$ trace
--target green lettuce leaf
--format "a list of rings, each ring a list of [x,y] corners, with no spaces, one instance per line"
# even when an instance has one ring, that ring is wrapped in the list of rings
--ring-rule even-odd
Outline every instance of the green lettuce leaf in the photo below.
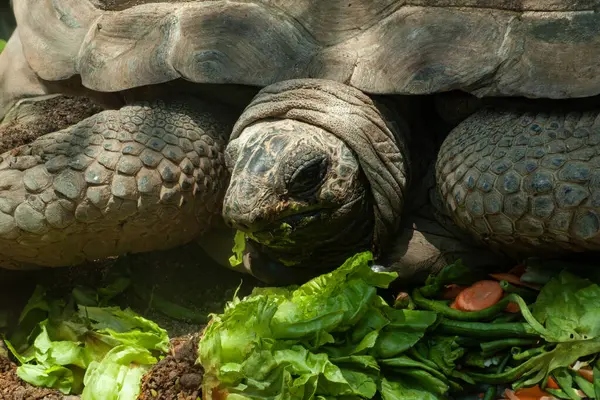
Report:
[[[417,384],[412,380],[408,378],[395,380],[391,381],[385,378],[382,381],[380,390],[383,400],[443,400],[444,397],[433,393],[427,389]]]
[[[377,288],[386,288],[395,278],[397,274],[374,272],[369,265],[372,260],[372,253],[366,252],[350,258],[340,268],[316,278],[299,287],[255,289],[251,295],[243,299],[236,298],[226,306],[223,314],[213,315],[200,343],[198,361],[204,366],[203,398],[209,399],[218,391],[227,391],[228,398],[239,399],[273,398],[282,399],[334,398],[374,398],[380,385],[380,373],[375,354],[383,352],[394,355],[409,348],[422,338],[425,332],[436,320],[436,314],[428,311],[400,310],[393,309],[377,295]],[[395,340],[404,343],[400,349],[394,344]]]
[[[85,386],[80,400],[113,400],[136,399],[140,391],[140,383],[143,376],[157,361],[150,351],[144,348],[128,345],[120,345],[110,350],[100,362],[92,362],[89,366],[85,374],[83,381]]]
[[[229,257],[229,262],[232,267],[235,267],[239,265],[243,262],[243,253],[245,249],[246,241],[246,236],[244,232],[240,231],[236,231],[234,238],[234,245],[232,249],[233,255]]]
[[[598,310],[600,310],[600,286],[587,279],[581,278],[567,271],[563,271],[545,285],[539,295],[534,305],[533,314],[538,321],[545,326],[547,333],[543,336],[546,340],[553,342],[576,341],[595,338],[600,335],[600,318],[598,318]]]
[[[4,341],[20,364],[17,369],[18,377],[33,385],[57,389],[66,394],[78,394],[83,392],[83,399],[106,399],[135,400],[139,391],[140,380],[145,372],[156,362],[158,356],[168,351],[169,341],[166,331],[153,322],[145,319],[128,309],[123,310],[116,307],[87,307],[75,302],[77,298],[88,304],[104,299],[89,290],[75,290],[68,302],[48,298],[43,287],[37,287],[21,315],[21,321],[27,322],[27,329],[20,327],[17,337],[20,344],[19,349],[8,340]],[[115,294],[115,290],[111,289],[109,295]]]

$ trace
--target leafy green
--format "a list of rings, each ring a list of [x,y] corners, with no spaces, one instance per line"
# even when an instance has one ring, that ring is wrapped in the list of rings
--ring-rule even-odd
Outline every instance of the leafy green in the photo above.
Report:
[[[5,41],[1,39],[0,40],[0,54],[3,51],[6,45],[6,41]]]
[[[96,361],[92,361],[88,367],[83,380],[85,386],[80,400],[108,400],[137,399],[140,391],[140,382],[143,376],[157,360],[150,351],[142,347],[127,345],[120,345],[111,349],[100,362]]]
[[[387,288],[397,274],[374,272],[369,265],[373,258],[369,251],[355,255],[333,272],[319,276],[299,287],[279,288],[258,288],[244,299],[235,298],[226,306],[223,314],[213,316],[200,342],[198,361],[204,366],[203,398],[210,399],[214,394],[224,390],[235,399],[264,398],[297,399],[320,397],[336,397],[371,398],[382,389],[379,360],[384,357],[394,357],[413,346],[436,321],[436,314],[429,311],[397,310],[389,306],[377,293],[377,288]],[[439,393],[447,391],[448,385],[432,375],[433,379],[440,382]],[[397,393],[398,388],[391,388],[389,394]],[[407,390],[419,391],[410,384]],[[398,376],[413,373],[404,370]]]
[[[246,234],[241,231],[236,231],[234,238],[234,245],[232,249],[233,255],[229,257],[229,262],[232,267],[235,267],[239,265],[243,262],[243,253],[245,249],[246,243]]]
[[[572,340],[576,341],[595,338],[600,335],[600,319],[597,314],[600,309],[600,286],[587,279],[578,277],[567,271],[563,271],[552,279],[544,286],[535,303],[533,310],[534,317],[543,324],[548,332],[544,338],[551,342],[560,342]]]
[[[49,298],[43,288],[38,286],[21,314],[22,323],[10,340],[5,340],[7,347],[19,362],[16,375],[33,385],[57,389],[66,394],[82,394],[82,400],[103,399],[133,400],[137,398],[141,376],[157,361],[157,357],[168,351],[169,339],[166,332],[155,323],[145,319],[126,308],[77,305],[76,299],[86,304],[102,304],[117,293],[118,289],[126,286],[121,283],[97,292],[81,287],[76,287],[67,303],[59,299]]]

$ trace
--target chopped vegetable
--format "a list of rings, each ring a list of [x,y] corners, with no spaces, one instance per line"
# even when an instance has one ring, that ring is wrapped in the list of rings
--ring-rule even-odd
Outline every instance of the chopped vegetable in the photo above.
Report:
[[[19,363],[16,375],[32,385],[57,389],[66,394],[81,394],[81,400],[135,400],[139,394],[141,377],[158,359],[168,351],[169,341],[166,331],[153,322],[143,318],[129,309],[121,309],[117,307],[100,307],[95,304],[104,304],[119,291],[128,286],[122,281],[96,291],[76,286],[68,302],[48,297],[43,287],[38,286],[21,314],[19,327],[9,340],[5,340],[6,345]]]
[[[461,291],[456,298],[455,304],[455,308],[462,311],[480,311],[492,306],[502,299],[504,293],[501,286],[497,281],[487,280],[482,280]]]
[[[243,253],[245,249],[246,243],[246,236],[244,232],[240,231],[236,231],[234,238],[234,245],[232,249],[233,255],[229,257],[229,262],[232,267],[235,267],[243,263]]]
[[[220,315],[213,315],[200,343],[198,360],[205,368],[203,399],[231,397],[236,400],[276,398],[287,399],[321,399],[337,397],[369,399],[379,395],[385,400],[408,399],[444,399],[468,392],[490,399],[494,397],[499,385],[510,385],[503,395],[511,399],[600,398],[600,371],[597,366],[579,374],[570,368],[577,362],[589,362],[600,354],[600,325],[597,321],[600,307],[600,289],[595,283],[565,271],[553,273],[542,288],[522,281],[523,266],[509,274],[492,274],[493,281],[470,270],[460,262],[450,265],[428,278],[424,286],[396,295],[393,308],[377,295],[377,288],[387,288],[395,275],[375,272],[369,268],[371,253],[362,253],[350,259],[335,271],[317,278],[299,287],[257,289],[244,299],[234,298]]]

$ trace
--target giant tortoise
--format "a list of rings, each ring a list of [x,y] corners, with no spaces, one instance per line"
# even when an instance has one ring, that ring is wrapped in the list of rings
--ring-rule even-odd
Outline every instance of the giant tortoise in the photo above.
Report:
[[[231,249],[233,231],[244,232],[248,240],[243,266],[259,278],[271,282],[294,282],[333,267],[358,250],[373,250],[380,263],[407,275],[451,257],[465,257],[476,265],[531,256],[557,255],[600,250],[600,112],[593,97],[600,93],[600,16],[597,1],[573,0],[344,0],[312,1],[260,0],[251,1],[149,0],[12,0],[18,26],[0,57],[0,117],[18,121],[18,107],[29,99],[63,93],[92,98],[107,109],[55,132],[43,132],[31,142],[5,150],[0,165],[0,265],[8,268],[73,265],[98,258],[173,247],[199,238],[207,250]],[[444,113],[459,125],[439,141],[435,133]]]

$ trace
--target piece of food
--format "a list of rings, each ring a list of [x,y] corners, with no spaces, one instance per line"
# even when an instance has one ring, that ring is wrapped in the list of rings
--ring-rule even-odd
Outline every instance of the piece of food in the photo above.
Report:
[[[108,299],[115,295],[115,288],[123,288],[127,286],[121,282],[96,291],[76,286],[69,301],[48,297],[43,287],[38,286],[21,314],[18,328],[5,343],[19,363],[16,375],[32,385],[57,389],[66,394],[81,394],[81,400],[135,400],[139,394],[141,378],[160,357],[168,352],[169,340],[166,331],[153,322],[138,315],[131,310],[114,307],[100,307],[93,304],[105,304]],[[77,300],[86,304],[78,304]]]
[[[233,255],[229,257],[229,262],[232,267],[235,267],[239,265],[243,262],[243,253],[245,249],[246,243],[246,236],[244,232],[240,231],[236,231],[234,238],[234,245],[232,249]]]
[[[497,281],[489,280],[482,280],[461,291],[456,298],[455,304],[457,309],[463,311],[480,311],[488,308],[499,302],[503,298],[504,293],[500,285]]]

